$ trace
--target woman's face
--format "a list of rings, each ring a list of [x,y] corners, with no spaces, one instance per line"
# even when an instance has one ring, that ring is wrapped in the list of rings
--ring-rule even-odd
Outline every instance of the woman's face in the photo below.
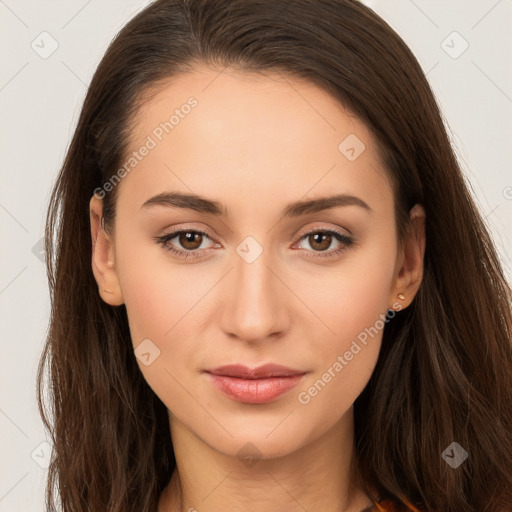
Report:
[[[368,382],[377,361],[387,309],[397,309],[395,279],[399,268],[392,191],[369,130],[323,90],[309,83],[276,75],[268,77],[199,68],[193,73],[179,76],[149,99],[135,120],[124,174],[119,184],[112,254],[121,300],[126,306],[134,349],[144,378],[170,411],[171,421],[178,421],[210,447],[231,456],[250,442],[263,457],[275,457],[292,452],[321,436],[350,414],[352,404]],[[275,372],[279,377],[253,380],[207,373],[225,365],[243,365],[251,369],[267,364],[281,365],[299,374],[292,378],[282,370]],[[195,195],[195,201],[169,197],[165,194]]]

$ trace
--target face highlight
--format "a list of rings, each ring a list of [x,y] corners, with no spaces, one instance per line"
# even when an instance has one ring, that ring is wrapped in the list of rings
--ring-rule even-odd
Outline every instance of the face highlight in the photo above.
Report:
[[[271,77],[199,68],[195,72],[177,77],[171,84],[163,87],[142,107],[132,131],[131,148],[137,150],[151,137],[156,143],[119,184],[113,241],[116,279],[127,311],[134,350],[144,341],[149,365],[139,363],[144,378],[170,411],[172,420],[221,453],[235,455],[250,442],[264,458],[290,454],[325,434],[345,418],[371,376],[379,355],[384,314],[393,306],[398,256],[392,191],[378,154],[375,140],[366,126],[323,90],[307,82],[275,75]],[[205,371],[233,363],[255,368],[268,363],[284,366],[303,374],[296,385],[264,404],[235,400],[219,389]],[[169,131],[154,131],[178,109],[177,121]],[[191,96],[198,100],[195,108],[179,110]]]

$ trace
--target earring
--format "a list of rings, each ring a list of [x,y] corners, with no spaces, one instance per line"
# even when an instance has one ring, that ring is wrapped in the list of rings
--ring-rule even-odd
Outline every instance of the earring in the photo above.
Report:
[[[403,293],[399,293],[398,296],[399,299],[403,300],[405,299],[405,295]]]

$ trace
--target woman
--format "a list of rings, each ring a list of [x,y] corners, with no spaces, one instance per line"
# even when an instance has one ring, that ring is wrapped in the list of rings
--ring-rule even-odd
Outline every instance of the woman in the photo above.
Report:
[[[54,189],[47,221],[48,270],[53,303],[50,330],[38,373],[40,411],[54,441],[54,455],[49,471],[47,506],[53,509],[57,496],[64,511],[355,511],[501,512],[512,508],[512,371],[510,290],[485,225],[464,182],[433,94],[416,59],[395,32],[371,10],[352,0],[158,0],[125,25],[104,56],[91,83],[69,151]],[[53,421],[43,409],[42,374],[49,363]]]

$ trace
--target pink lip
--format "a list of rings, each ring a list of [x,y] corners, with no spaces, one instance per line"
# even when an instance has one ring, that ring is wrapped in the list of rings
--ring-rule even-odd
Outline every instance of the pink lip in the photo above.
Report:
[[[302,379],[306,372],[296,370],[273,364],[267,364],[257,368],[251,369],[242,365],[228,365],[205,371],[209,376],[213,384],[228,397],[243,403],[252,404],[259,404],[268,403],[292,388]]]

